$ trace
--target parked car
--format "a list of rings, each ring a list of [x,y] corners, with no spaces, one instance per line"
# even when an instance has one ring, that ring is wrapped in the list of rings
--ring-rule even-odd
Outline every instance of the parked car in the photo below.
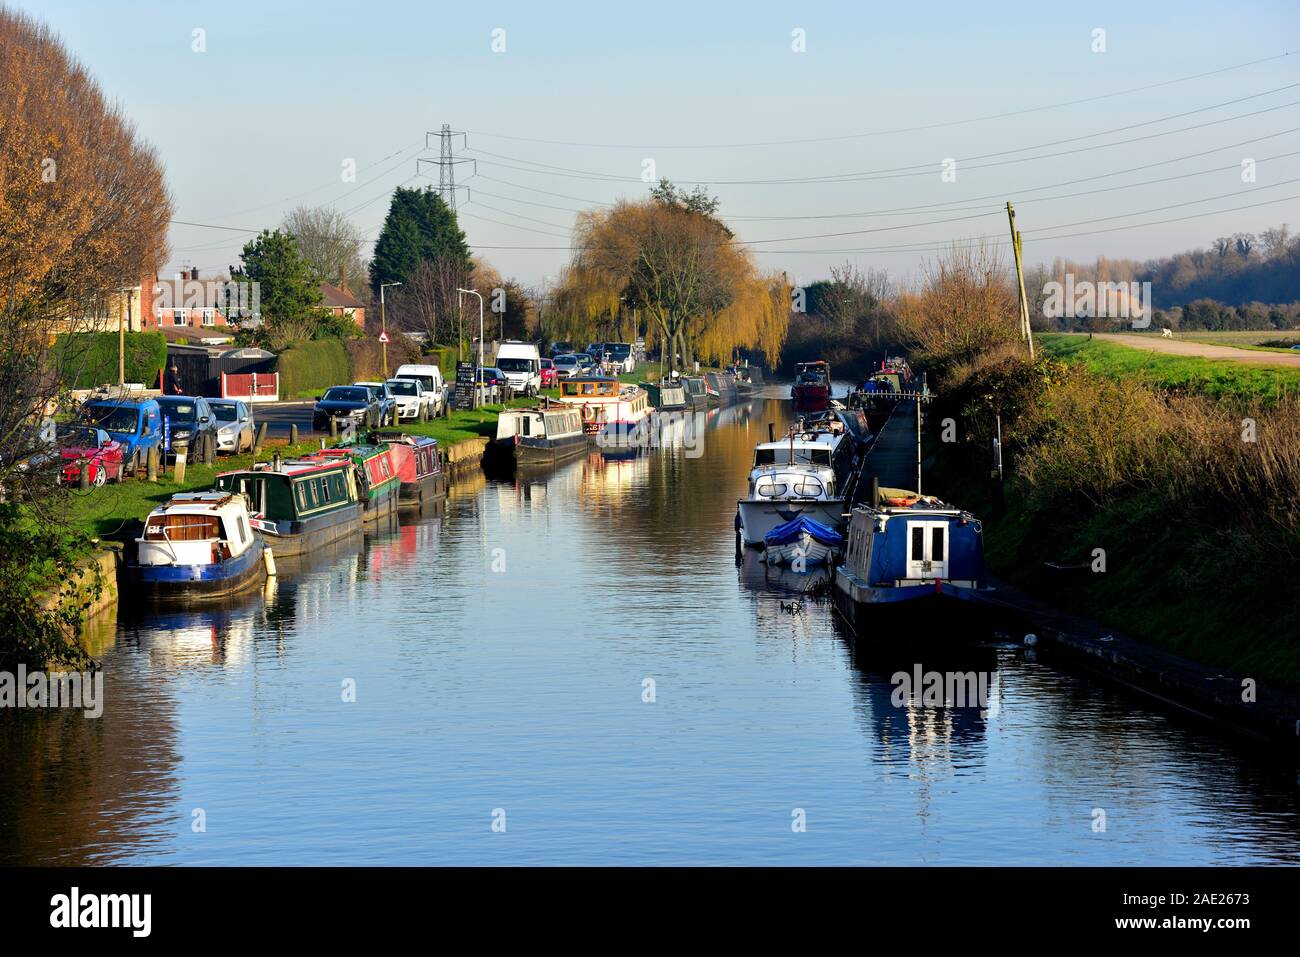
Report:
[[[214,399],[208,401],[217,421],[217,451],[237,454],[253,447],[255,440],[255,427],[250,407],[243,401],[227,399]]]
[[[313,409],[313,429],[317,431],[329,431],[331,419],[354,423],[361,426],[379,426],[380,404],[370,389],[360,386],[335,386],[328,389],[317,401]]]
[[[547,358],[541,359],[541,384],[542,388],[552,388],[558,386],[558,376],[556,367],[553,359]]]
[[[577,375],[581,372],[581,367],[579,363],[579,356],[574,354],[558,355],[553,361],[554,367],[558,378],[570,378]]]
[[[448,392],[439,366],[430,364],[403,364],[396,371],[393,377],[401,379],[414,379],[420,383],[425,401],[433,417],[446,414],[448,410]]]
[[[606,342],[604,346],[607,363],[611,363],[616,367],[612,370],[617,374],[629,374],[635,371],[636,360],[633,354],[632,344],[619,342]]]
[[[122,444],[113,439],[107,431],[102,428],[69,423],[58,426],[55,440],[63,466],[57,478],[60,482],[72,485],[80,483],[83,465],[87,472],[89,485],[100,488],[109,481],[119,482],[123,479],[124,465]]]
[[[493,394],[489,401],[496,402],[503,402],[508,401],[514,396],[509,379],[499,368],[491,367],[478,367],[477,372],[477,382],[491,389]]]
[[[378,425],[382,426],[397,423],[397,404],[394,396],[385,382],[371,381],[353,382],[353,386],[364,387],[370,390],[378,402],[380,409],[380,417]]]
[[[536,344],[510,340],[499,344],[495,367],[501,370],[507,377],[513,392],[526,395],[536,395],[541,389],[541,358]]]
[[[174,454],[180,447],[186,447],[197,457],[215,456],[218,442],[218,423],[207,399],[200,396],[163,396],[156,399],[166,424],[164,431],[164,439],[169,445],[165,452]]]
[[[431,417],[427,409],[427,404],[423,397],[422,386],[417,380],[406,378],[391,378],[386,383],[395,401],[398,420],[413,421],[422,421]]]
[[[588,375],[593,374],[598,371],[598,367],[597,360],[590,353],[580,353],[575,355],[578,365],[578,375]]]
[[[163,429],[162,424],[162,413],[158,400],[151,398],[119,397],[103,397],[89,399],[81,406],[80,419],[82,424],[95,426],[107,432],[112,439],[120,444],[128,473],[134,473],[144,465],[151,450],[161,447]]]

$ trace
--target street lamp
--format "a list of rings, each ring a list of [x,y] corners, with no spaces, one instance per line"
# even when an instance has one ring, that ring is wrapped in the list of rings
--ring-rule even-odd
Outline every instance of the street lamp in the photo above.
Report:
[[[459,294],[471,294],[477,297],[479,302],[480,320],[479,353],[478,370],[483,369],[483,344],[484,340],[483,313],[483,299],[481,295],[475,291],[470,289],[458,288],[458,306],[459,304]],[[477,394],[478,378],[479,372],[475,372],[475,396],[477,405]]]
[[[380,285],[381,297],[381,340],[383,363],[383,374],[385,379],[388,379],[386,322],[385,301],[384,290],[388,287],[402,286],[402,282],[385,283]]]

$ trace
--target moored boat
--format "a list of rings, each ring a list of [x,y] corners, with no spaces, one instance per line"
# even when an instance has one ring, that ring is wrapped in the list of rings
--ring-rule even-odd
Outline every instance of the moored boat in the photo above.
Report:
[[[263,541],[254,534],[243,496],[224,491],[174,494],[168,502],[154,509],[147,517],[142,535],[134,541],[134,553],[123,566],[124,586],[146,598],[193,600],[197,598],[226,596],[260,585],[267,576],[269,560]]]
[[[499,415],[496,442],[509,449],[514,460],[519,466],[552,464],[585,453],[589,444],[581,409],[572,405],[545,404],[532,408],[506,409]]]
[[[447,493],[446,478],[443,468],[439,445],[436,439],[399,432],[373,432],[368,438],[373,445],[388,445],[399,480],[398,507],[402,509],[418,509],[426,503],[445,497]]]
[[[831,377],[829,364],[823,360],[796,364],[795,382],[792,387],[791,394],[796,412],[813,412],[824,411],[830,407],[831,391]]]
[[[886,611],[906,608],[910,614],[928,605],[935,609],[971,609],[970,601],[989,591],[985,571],[981,523],[969,513],[930,496],[920,496],[906,489],[880,488],[877,501],[854,508],[850,521],[844,562],[836,571],[834,586],[836,605],[850,622],[863,627],[879,623]]]
[[[353,465],[358,495],[363,507],[362,516],[363,522],[373,522],[395,510],[400,492],[400,481],[390,447],[386,444],[381,445],[360,444],[351,446],[331,448],[312,453],[308,458],[318,462],[349,462]]]
[[[725,373],[708,372],[703,376],[709,401],[712,404],[724,407],[735,404],[739,398],[735,376]]]
[[[687,409],[690,405],[685,385],[680,376],[666,376],[661,379],[659,383],[646,383],[645,387],[650,396],[652,405],[659,411],[681,411]]]
[[[256,463],[249,469],[222,473],[216,477],[216,490],[242,495],[249,510],[251,525],[277,556],[291,556],[308,552],[361,530],[363,509],[352,464],[346,461],[280,460],[278,456],[269,463]]]
[[[689,405],[694,408],[707,406],[709,402],[709,395],[705,381],[702,377],[696,376],[681,377],[686,400]]]
[[[579,408],[584,433],[594,438],[601,451],[607,454],[632,454],[649,444],[649,430],[653,413],[647,392],[636,385],[623,383],[616,379],[602,376],[589,376],[562,381],[559,402]]]
[[[823,564],[832,565],[838,562],[843,552],[845,537],[834,529],[817,522],[805,515],[800,515],[794,519],[778,526],[765,536],[763,558],[770,564],[787,564],[799,569]]]
[[[840,430],[793,431],[784,439],[756,445],[747,498],[738,501],[736,528],[744,545],[762,547],[774,528],[804,515],[837,532],[845,527],[846,491],[853,472],[855,458],[851,440]]]

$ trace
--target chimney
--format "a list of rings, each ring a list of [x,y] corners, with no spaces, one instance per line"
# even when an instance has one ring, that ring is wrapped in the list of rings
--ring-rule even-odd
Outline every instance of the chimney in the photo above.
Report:
[[[199,271],[198,267],[193,267],[191,271],[190,279],[196,281],[199,279]]]

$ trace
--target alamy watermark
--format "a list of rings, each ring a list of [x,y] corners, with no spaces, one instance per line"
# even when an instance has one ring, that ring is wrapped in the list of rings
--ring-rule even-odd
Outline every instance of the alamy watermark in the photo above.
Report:
[[[27,671],[25,665],[19,665],[16,672],[0,672],[0,708],[82,708],[87,719],[97,719],[102,715],[104,701],[103,672],[57,672]]]
[[[894,686],[891,696],[891,702],[896,709],[908,706],[988,709],[990,673],[983,671],[953,672],[923,671],[921,664],[916,663],[911,673],[902,670],[891,675],[891,682]]]
[[[1044,284],[1043,315],[1048,318],[1106,318],[1131,321],[1131,328],[1142,329],[1150,327],[1152,315],[1151,282],[1096,282],[1089,280],[1076,280],[1073,274],[1066,272],[1063,283],[1053,280]]]

